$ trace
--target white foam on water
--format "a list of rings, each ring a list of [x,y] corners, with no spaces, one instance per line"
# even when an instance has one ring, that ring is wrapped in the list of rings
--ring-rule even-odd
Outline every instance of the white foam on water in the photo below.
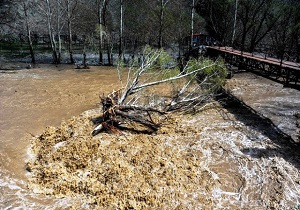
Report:
[[[57,209],[64,209],[69,206],[70,208],[74,203],[81,204],[85,202],[80,202],[80,198],[72,198],[68,197],[64,198],[56,198],[49,196],[37,194],[34,193],[27,188],[25,183],[21,180],[17,180],[6,176],[4,179],[0,178],[0,187],[1,191],[5,192],[0,197],[0,209],[6,210],[15,209],[24,209],[28,210],[33,209],[33,210],[38,209],[50,209],[48,210]],[[81,209],[86,209],[85,207]]]

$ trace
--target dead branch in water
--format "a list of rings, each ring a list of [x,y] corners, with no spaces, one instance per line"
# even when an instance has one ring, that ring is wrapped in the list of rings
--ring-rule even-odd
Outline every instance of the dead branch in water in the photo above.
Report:
[[[166,68],[172,61],[168,55],[162,50],[154,50],[146,48],[143,54],[142,62],[138,67],[134,67],[137,65],[134,61],[127,73],[127,77],[126,86],[118,91],[114,91],[107,96],[101,96],[100,99],[102,106],[102,123],[96,127],[92,133],[93,136],[104,130],[110,131],[114,133],[120,133],[122,129],[140,130],[141,129],[148,132],[155,132],[161,126],[161,121],[166,113],[177,110],[184,111],[194,108],[202,104],[214,95],[216,90],[222,86],[226,76],[226,69],[222,62],[217,61],[215,62],[207,59],[193,60],[189,61],[182,71],[176,68]],[[155,94],[153,90],[158,86],[163,84],[162,90],[171,87],[171,91],[165,91],[164,96],[162,92]],[[119,78],[121,82],[121,72],[119,71]]]

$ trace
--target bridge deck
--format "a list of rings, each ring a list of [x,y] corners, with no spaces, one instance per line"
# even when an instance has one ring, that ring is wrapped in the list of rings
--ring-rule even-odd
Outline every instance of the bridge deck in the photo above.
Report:
[[[236,50],[230,47],[216,47],[210,46],[212,47],[208,47],[208,51],[209,55],[213,55],[214,56],[218,55],[223,57],[227,62],[245,69],[252,71],[257,71],[270,77],[272,77],[276,80],[283,82],[287,85],[294,83],[295,85],[299,82],[300,78],[300,63],[293,62],[289,61],[282,61],[279,59],[264,56],[257,53],[241,52],[243,51]]]
[[[262,55],[246,52],[242,52],[238,50],[236,50],[230,47],[209,47],[212,48],[217,49],[217,50],[237,55],[242,55],[242,56],[257,60],[263,62],[267,62],[272,64],[279,65],[281,64],[281,60],[279,59],[274,58],[270,57],[266,57]],[[289,67],[300,71],[300,63],[293,62],[289,61],[282,61],[282,66],[285,67]]]

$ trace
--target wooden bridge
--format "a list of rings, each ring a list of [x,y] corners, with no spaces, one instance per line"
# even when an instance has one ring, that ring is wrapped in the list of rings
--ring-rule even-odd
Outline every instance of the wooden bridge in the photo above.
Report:
[[[214,57],[220,56],[224,58],[226,62],[232,65],[236,66],[240,69],[242,69],[254,72],[275,80],[282,83],[287,86],[291,86],[296,85],[300,82],[300,63],[291,62],[265,56],[260,54],[244,52],[237,50],[232,49],[234,48],[228,47],[219,47],[211,46],[207,48],[208,55]]]

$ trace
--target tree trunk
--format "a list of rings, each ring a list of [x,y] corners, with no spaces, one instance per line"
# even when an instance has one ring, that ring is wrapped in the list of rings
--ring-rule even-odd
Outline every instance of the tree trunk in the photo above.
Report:
[[[31,38],[31,32],[28,20],[28,16],[27,9],[28,9],[26,4],[24,0],[23,2],[23,7],[25,18],[26,27],[27,33],[27,39],[29,46],[30,53],[31,57],[31,60],[32,64],[35,64],[36,60],[35,62],[35,55],[33,46]]]
[[[298,41],[297,42],[297,53],[296,62],[299,63],[300,61],[300,45]]]
[[[240,50],[243,52],[245,49],[245,45],[247,33],[247,28],[246,30],[247,25],[244,25],[243,28],[242,32],[241,45]]]
[[[70,63],[73,64],[74,64],[73,52],[72,47],[72,33],[71,24],[71,20],[69,20],[68,23],[68,33],[69,37],[68,44],[68,48],[70,59]]]
[[[68,18],[67,22],[68,32],[69,39],[68,40],[68,48],[70,59],[70,63],[72,64],[76,63],[74,61],[73,55],[72,44],[72,21],[70,5],[71,4],[70,0],[67,0],[67,12]]]
[[[123,55],[123,0],[120,0],[120,30],[119,45],[119,59],[122,59]]]
[[[160,11],[159,24],[159,28],[158,43],[158,48],[161,48],[163,45],[163,38],[162,34],[163,30],[164,12],[164,7],[165,5],[164,0],[161,0],[160,3]]]
[[[111,58],[111,42],[110,37],[111,36],[107,35],[107,53],[108,61],[108,65],[111,65],[109,66],[113,65],[113,62]]]
[[[54,64],[58,64],[59,63],[58,61],[58,57],[56,47],[56,42],[53,34],[52,31],[49,35],[50,39],[51,49],[52,49],[53,61]]]
[[[190,46],[191,50],[193,46],[193,41],[194,27],[194,20],[195,6],[195,0],[193,0],[192,4],[191,19],[191,42]]]
[[[86,55],[86,44],[84,41],[83,55],[83,68],[87,68]]]
[[[57,55],[58,59],[58,64],[60,64],[61,60],[61,52],[62,51],[61,47],[62,49],[61,44],[62,46],[61,41],[61,20],[60,22],[61,12],[62,12],[60,8],[60,2],[61,1],[57,0],[57,15],[56,13],[57,19],[57,32],[58,44],[58,48],[57,52],[58,56]]]
[[[52,13],[51,6],[49,0],[46,0],[47,6],[47,20],[48,30],[50,41],[53,57],[53,63],[57,64],[59,63],[58,60],[57,50],[56,41],[53,33],[52,22]]]
[[[31,61],[33,65],[34,64],[36,63],[34,50],[31,38],[31,30],[30,30],[28,25],[27,24],[28,39],[29,48],[31,57]]]
[[[231,44],[233,48],[235,40],[236,28],[237,17],[238,7],[238,0],[236,0],[235,5],[235,9],[234,20],[233,31],[232,35],[232,39]]]
[[[62,49],[61,44],[61,40],[60,31],[58,34],[58,64],[62,63],[61,62],[61,52],[62,50],[61,47]]]
[[[105,14],[105,10],[106,0],[103,0],[102,4],[101,5],[101,0],[99,0],[98,16],[99,30],[99,44],[98,48],[99,54],[99,65],[103,65],[103,50],[102,52],[103,44],[103,33],[105,26],[104,28],[103,17]]]

